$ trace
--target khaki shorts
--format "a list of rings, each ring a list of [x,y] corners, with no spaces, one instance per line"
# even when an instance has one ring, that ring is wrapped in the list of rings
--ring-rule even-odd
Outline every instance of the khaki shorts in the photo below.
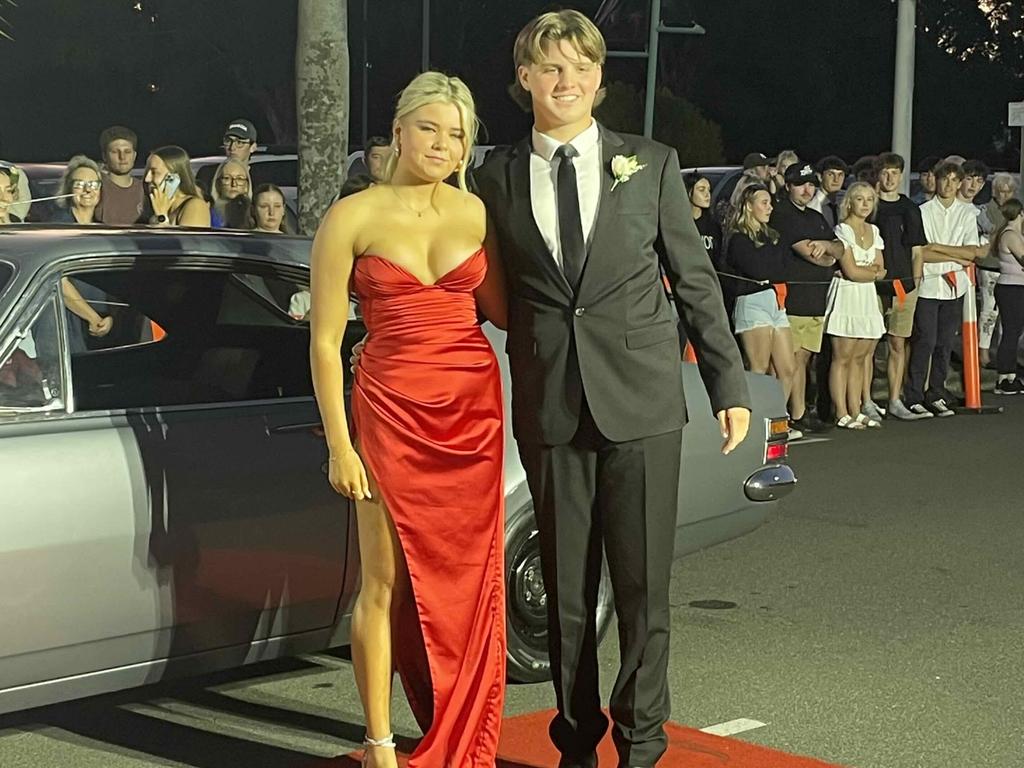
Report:
[[[824,333],[824,316],[796,316],[790,315],[789,320],[794,347],[797,349],[801,348],[814,353],[820,352]]]
[[[918,296],[916,289],[906,294],[904,303],[900,307],[896,297],[883,296],[879,298],[883,311],[887,334],[901,338],[910,338],[913,330],[913,320]]]

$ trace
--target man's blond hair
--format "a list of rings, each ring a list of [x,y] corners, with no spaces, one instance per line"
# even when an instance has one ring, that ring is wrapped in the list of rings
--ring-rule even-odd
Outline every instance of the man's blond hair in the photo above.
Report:
[[[566,40],[577,53],[603,67],[607,56],[606,44],[602,34],[593,22],[577,10],[563,10],[543,14],[530,21],[518,34],[513,50],[516,79],[510,89],[510,94],[527,112],[532,108],[531,96],[519,82],[518,67],[540,63],[544,58],[546,45]],[[595,98],[595,107],[604,100],[605,90],[602,86]]]

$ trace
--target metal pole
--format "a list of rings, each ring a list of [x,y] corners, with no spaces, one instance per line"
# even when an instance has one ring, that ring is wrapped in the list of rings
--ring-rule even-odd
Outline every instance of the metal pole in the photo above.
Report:
[[[427,72],[430,68],[430,0],[423,0],[422,9],[422,43],[421,72]]]
[[[892,137],[892,150],[903,157],[909,170],[911,162],[914,82],[915,78],[915,40],[916,0],[898,0],[898,9]],[[910,172],[904,174],[901,191],[905,194],[909,192]]]
[[[645,107],[643,135],[648,138],[652,138],[658,59],[659,35],[659,29],[661,25],[661,0],[651,0],[649,24],[649,36],[647,54],[647,70],[645,100]]]
[[[364,147],[368,139],[368,96],[370,64],[368,60],[367,28],[368,22],[368,0],[363,0],[362,9],[361,39],[362,47],[362,56],[361,113],[361,141]]]
[[[1023,188],[1024,186],[1024,126],[1022,126],[1020,130],[1021,130],[1020,164],[1020,181]]]

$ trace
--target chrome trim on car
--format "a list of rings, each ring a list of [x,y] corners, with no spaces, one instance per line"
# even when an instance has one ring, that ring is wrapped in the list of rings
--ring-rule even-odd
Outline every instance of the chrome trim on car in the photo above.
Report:
[[[775,464],[762,467],[748,477],[744,484],[744,493],[750,501],[761,502],[777,500],[789,494],[795,487],[797,479],[791,467],[784,464]]]

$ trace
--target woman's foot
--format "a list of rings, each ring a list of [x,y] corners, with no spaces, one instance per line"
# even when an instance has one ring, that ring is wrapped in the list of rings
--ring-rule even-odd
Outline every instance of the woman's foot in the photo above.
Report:
[[[863,413],[861,413],[856,417],[856,422],[861,424],[865,427],[873,429],[879,428],[882,426],[880,421],[874,419]]]
[[[364,752],[361,764],[362,768],[397,768],[397,758],[393,734],[389,734],[383,739],[373,739],[367,736],[363,740]]]
[[[856,430],[865,430],[867,426],[849,415],[842,415],[837,421],[837,426],[841,428]]]

